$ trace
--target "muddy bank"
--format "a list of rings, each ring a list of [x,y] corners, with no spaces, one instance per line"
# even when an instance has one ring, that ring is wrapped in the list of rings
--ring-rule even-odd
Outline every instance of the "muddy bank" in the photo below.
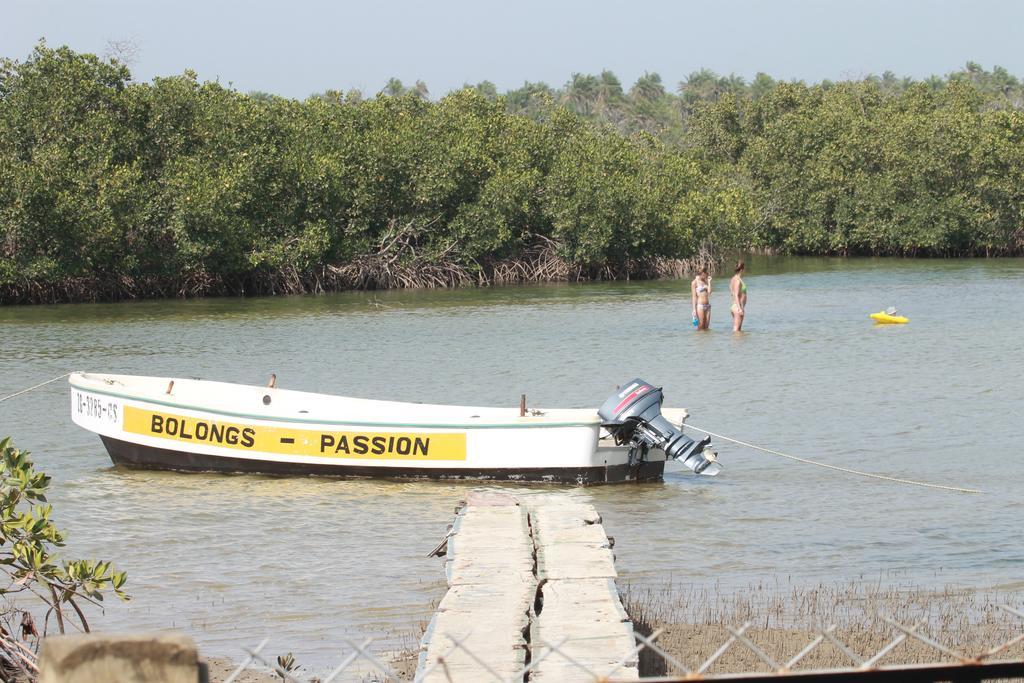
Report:
[[[206,659],[208,668],[210,683],[223,683],[235,670],[240,663],[227,658],[215,657]],[[268,671],[262,671],[250,669],[241,674],[235,679],[235,683],[280,683],[280,677]]]
[[[386,662],[400,681],[410,681],[414,678],[418,661],[418,652],[414,650],[408,650],[403,652],[383,656],[382,661]],[[240,663],[227,658],[219,657],[207,659],[210,683],[223,683],[235,670]],[[254,665],[235,679],[235,683],[281,683],[281,677],[267,670],[259,668]],[[376,676],[371,672],[366,672],[361,675],[361,680],[371,681],[382,680],[383,676]],[[300,669],[297,674],[304,677],[316,676]],[[353,672],[358,667],[353,666]]]
[[[657,642],[669,655],[694,671],[731,637],[730,630],[750,623],[745,635],[776,663],[785,664],[812,642],[824,627],[834,626],[833,636],[863,660],[870,659],[900,635],[900,631],[885,621],[886,617],[909,627],[921,623],[920,633],[955,651],[973,657],[1020,634],[1021,620],[999,608],[1000,603],[1019,609],[1024,598],[1019,590],[972,591],[954,588],[928,590],[896,585],[884,586],[877,583],[851,583],[801,588],[776,584],[756,586],[736,591],[668,585],[655,588],[624,587],[624,602],[638,633],[659,632]],[[923,664],[953,659],[918,641],[907,639],[881,658],[878,665]],[[717,674],[771,670],[749,649],[736,642],[706,673]],[[837,646],[825,641],[792,668],[798,670],[845,667],[857,664]],[[642,675],[679,673],[678,669],[652,653],[641,653]],[[1024,643],[1019,643],[1001,653],[999,659],[1024,658]]]
[[[663,629],[657,641],[669,654],[693,670],[709,658],[731,635],[725,626],[681,624],[659,625]],[[795,629],[750,627],[744,634],[766,654],[779,664],[785,664],[818,636],[817,631]],[[864,659],[870,658],[895,639],[899,632],[893,630],[848,628],[836,630],[833,635],[850,650]],[[922,664],[953,660],[918,641],[904,641],[879,661],[878,665]],[[759,671],[768,672],[770,668],[748,649],[735,643],[707,672],[713,674]],[[848,667],[858,665],[832,643],[822,643],[793,667],[794,671]],[[991,645],[1004,642],[995,638],[987,640],[971,633],[961,642],[955,637],[950,645],[966,654],[976,654]],[[669,665],[663,665],[649,657],[650,667],[644,675],[655,675],[660,669],[662,673],[676,673]],[[998,659],[1024,657],[1024,648],[1019,644]]]

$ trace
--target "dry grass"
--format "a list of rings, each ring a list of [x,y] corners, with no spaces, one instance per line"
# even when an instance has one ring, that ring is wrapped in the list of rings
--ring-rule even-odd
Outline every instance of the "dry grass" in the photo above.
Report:
[[[777,663],[786,663],[817,636],[819,629],[834,625],[836,638],[864,659],[871,657],[900,633],[880,617],[888,617],[908,626],[924,622],[920,632],[945,646],[968,655],[976,655],[1023,632],[1024,621],[996,607],[1003,603],[1019,609],[1022,601],[1020,594],[962,590],[952,587],[936,590],[877,583],[824,584],[809,588],[780,584],[758,585],[735,591],[702,587],[669,585],[658,588],[624,586],[623,601],[639,633],[661,630],[658,642],[670,655],[694,670],[731,636],[726,627],[736,628],[749,621],[748,637]],[[880,664],[927,663],[951,659],[918,641],[907,641],[894,648]],[[766,671],[770,668],[747,649],[736,644],[708,672],[715,673]],[[836,668],[855,664],[840,649],[826,642],[798,664],[795,669]],[[642,674],[681,673],[650,654],[641,660]],[[1024,645],[1018,644],[1002,654],[1002,658],[1024,658]]]

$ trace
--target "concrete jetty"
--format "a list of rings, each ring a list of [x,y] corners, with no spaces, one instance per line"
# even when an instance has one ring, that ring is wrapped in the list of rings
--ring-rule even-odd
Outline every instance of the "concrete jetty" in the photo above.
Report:
[[[449,588],[422,639],[417,679],[425,681],[479,681],[490,680],[587,681],[609,675],[617,680],[637,679],[638,673],[632,625],[621,604],[614,581],[617,576],[611,546],[596,509],[560,494],[528,494],[519,496],[497,492],[472,492],[459,509],[448,539],[445,566]]]

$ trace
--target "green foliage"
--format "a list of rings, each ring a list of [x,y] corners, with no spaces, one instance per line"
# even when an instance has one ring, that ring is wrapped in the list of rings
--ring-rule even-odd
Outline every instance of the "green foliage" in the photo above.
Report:
[[[1020,253],[1024,246],[1021,217],[1023,195],[1019,189],[1024,173],[1019,142],[1024,116],[1019,110],[989,109],[981,91],[956,79],[939,91],[918,83],[894,98],[880,84],[867,81],[812,88],[797,84],[781,86],[744,109],[739,137],[746,146],[739,156],[730,154],[736,147],[707,147],[714,156],[735,163],[736,172],[749,178],[764,217],[759,236],[764,245],[796,253],[942,255]],[[726,139],[735,115],[722,101],[700,122]]]
[[[1024,249],[1021,83],[1002,69],[987,72],[974,63],[947,78],[916,83],[889,73],[854,81],[806,86],[757,75],[752,82],[703,70],[692,73],[671,92],[656,73],[646,73],[627,89],[613,73],[575,74],[561,90],[533,82],[502,95],[487,81],[432,101],[422,81],[410,88],[393,78],[376,98],[332,90],[298,101],[199,82],[193,72],[137,84],[123,65],[40,43],[26,61],[0,61],[0,301],[266,291],[286,282],[295,292],[337,270],[374,259],[390,268],[416,262],[485,273],[496,261],[520,259],[551,243],[564,261],[586,271],[612,266],[625,273],[642,259],[693,257],[701,247],[763,247],[802,253],[930,254],[1019,253]]]
[[[59,629],[64,633],[64,624],[69,615],[64,610],[71,609],[81,628],[88,631],[88,624],[78,602],[101,602],[106,594],[111,593],[124,600],[129,599],[122,589],[126,581],[126,573],[117,571],[108,561],[80,560],[62,560],[56,551],[65,544],[64,536],[51,519],[53,509],[45,497],[51,479],[43,473],[36,472],[28,453],[12,446],[8,437],[0,440],[0,567],[8,575],[8,582],[0,584],[0,595],[9,598],[0,615],[7,620],[13,614],[23,613],[27,603],[19,598],[16,604],[11,599],[18,594],[26,592],[36,597],[47,608],[45,624],[51,615],[56,616]]]
[[[1024,204],[1021,129],[1024,124],[1024,84],[999,66],[989,71],[970,61],[962,71],[917,82],[890,72],[853,81],[808,86],[800,82],[784,83],[760,72],[749,85],[737,75],[721,76],[705,69],[691,73],[678,85],[677,94],[667,93],[658,74],[643,74],[625,96],[600,107],[596,76],[578,74],[552,97],[584,119],[606,124],[626,135],[649,131],[682,156],[701,160],[706,187],[682,205],[681,211],[716,243],[811,254],[990,255],[1024,253]],[[580,224],[579,236],[599,229],[593,224]],[[592,181],[590,168],[577,171],[581,180]]]
[[[12,298],[34,283],[58,288],[67,282],[113,283],[114,295],[141,282],[170,282],[174,292],[246,291],[247,284],[288,276],[300,281],[387,249],[396,238],[402,239],[401,260],[452,265],[473,271],[502,259],[515,259],[554,238],[563,257],[580,267],[654,257],[687,258],[693,253],[692,225],[680,229],[672,217],[707,184],[706,169],[649,138],[626,138],[610,127],[585,122],[556,103],[550,90],[537,83],[505,98],[486,82],[431,102],[425,83],[408,88],[394,78],[380,95],[370,100],[329,91],[300,102],[261,93],[246,95],[213,83],[200,83],[192,73],[135,84],[123,66],[40,44],[26,62],[5,61],[0,76],[0,207],[0,297]],[[589,110],[611,111],[628,100],[615,74],[578,78],[576,101]],[[529,117],[510,113],[510,106],[522,107]]]

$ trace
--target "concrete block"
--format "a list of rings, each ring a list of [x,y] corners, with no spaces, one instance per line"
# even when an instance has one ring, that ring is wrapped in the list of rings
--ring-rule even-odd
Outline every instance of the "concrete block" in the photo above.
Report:
[[[568,661],[552,662],[545,660],[535,669],[531,671],[529,681],[548,681],[560,683],[593,683],[597,680],[603,680],[604,676],[612,667],[587,667],[591,673]],[[614,682],[640,680],[638,668],[634,667],[622,667],[606,678]]]
[[[468,493],[465,503],[467,507],[484,507],[519,506],[519,500],[514,495],[499,491],[477,490],[473,490]]]
[[[44,640],[39,660],[40,672],[38,683],[176,683],[197,683],[199,679],[199,658],[193,640],[184,634],[170,632],[151,634],[111,634],[95,633],[49,637]]]
[[[444,666],[439,666],[424,680],[433,681],[474,681],[487,680],[491,677],[473,656],[483,659],[488,667],[505,679],[509,679],[522,670],[526,660],[526,642],[524,636],[529,620],[528,613],[497,615],[492,620],[483,615],[462,613],[440,612],[435,615],[421,643],[421,653],[417,671],[421,673],[440,660],[444,660]],[[463,647],[455,647],[456,640]]]
[[[521,613],[525,614],[529,612],[535,600],[536,594],[536,582],[532,579],[519,585],[460,584],[451,587],[442,599],[437,608],[439,612]]]
[[[608,548],[594,545],[578,544],[556,545],[540,546],[537,551],[537,575],[539,579],[574,579],[617,578],[614,562],[614,556]]]
[[[600,524],[602,520],[600,516],[591,504],[568,503],[546,503],[530,508],[531,524],[536,535],[537,530],[560,529]]]
[[[534,536],[537,546],[571,544],[580,543],[609,548],[611,544],[607,537],[604,527],[600,524],[590,524],[583,526],[573,526],[566,528],[557,528],[550,525],[540,527],[535,531]]]
[[[532,558],[496,555],[489,557],[459,557],[453,561],[445,564],[446,577],[450,586],[472,584],[485,584],[494,585],[498,583],[515,587],[534,581]]]
[[[577,580],[558,580],[545,582],[541,588],[542,616],[548,618],[561,619],[577,614],[585,613],[593,616],[596,621],[628,622],[629,618],[622,604],[614,581],[609,579],[581,579]]]

